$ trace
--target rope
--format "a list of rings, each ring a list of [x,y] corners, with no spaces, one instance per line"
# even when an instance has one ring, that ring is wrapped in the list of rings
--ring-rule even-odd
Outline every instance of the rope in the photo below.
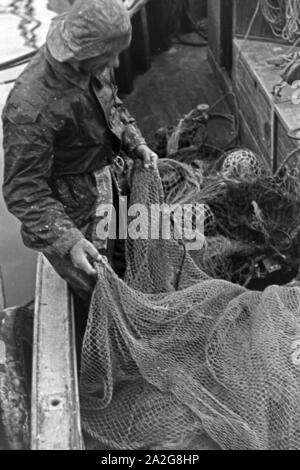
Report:
[[[300,34],[300,4],[299,0],[258,0],[262,14],[270,26],[274,35],[281,38],[286,41],[293,43]]]
[[[281,164],[277,170],[275,174],[275,176],[279,175],[282,170],[289,160],[298,153],[300,152],[300,148],[295,148],[288,154]]]
[[[256,8],[251,19],[247,30],[240,48],[237,55],[236,62],[236,70],[238,70],[239,62],[244,48],[248,40],[250,35],[255,21],[259,12],[259,9],[260,5],[259,0],[258,1],[256,7]]]

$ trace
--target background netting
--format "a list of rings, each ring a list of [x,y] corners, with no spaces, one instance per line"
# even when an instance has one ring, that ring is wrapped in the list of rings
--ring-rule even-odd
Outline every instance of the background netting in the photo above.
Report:
[[[82,353],[80,387],[82,423],[88,433],[111,448],[131,449],[156,447],[182,449],[186,441],[194,439],[193,447],[197,449],[197,440],[204,432],[222,449],[300,449],[300,370],[299,349],[300,327],[300,287],[270,286],[262,292],[248,290],[242,286],[219,279],[213,279],[203,272],[185,250],[183,245],[173,240],[127,240],[127,268],[125,280],[119,279],[109,267],[99,267],[99,277],[92,299]],[[148,206],[163,202],[163,187],[158,172],[136,168],[133,174],[131,204],[140,203]]]
[[[243,285],[252,289],[259,290],[271,284],[285,284],[296,276],[300,265],[300,187],[299,170],[294,167],[284,167],[277,173],[273,175],[260,156],[245,148],[238,148],[224,153],[209,170],[201,159],[186,163],[171,159],[160,159],[158,165],[166,203],[171,205],[196,204],[202,205],[205,222],[205,248],[199,251],[191,251],[190,254],[202,270],[211,277],[220,278]]]

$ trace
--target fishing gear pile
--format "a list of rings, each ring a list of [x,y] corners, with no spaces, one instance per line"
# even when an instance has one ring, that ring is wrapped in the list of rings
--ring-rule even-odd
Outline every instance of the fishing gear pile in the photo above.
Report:
[[[198,266],[210,276],[223,279],[258,289],[275,282],[280,284],[285,283],[297,276],[300,264],[300,184],[299,171],[285,166],[274,176],[263,163],[252,151],[239,149],[225,155],[222,162],[218,162],[220,169],[205,175],[200,166],[197,168],[170,160],[162,160],[159,165],[166,202],[170,204],[200,204],[204,206],[205,218],[204,230],[205,238],[205,246],[200,250],[191,253]]]
[[[229,92],[211,106],[205,103],[199,105],[180,120],[177,125],[158,129],[155,135],[154,141],[151,146],[161,158],[171,158],[175,160],[187,163],[193,163],[197,160],[204,162],[210,167],[209,163],[214,163],[217,158],[222,156],[226,150],[231,148],[238,142],[239,124],[239,117],[238,106],[235,93]],[[218,111],[218,106],[227,98],[232,98],[235,111],[234,114]]]
[[[164,191],[165,203],[170,204],[202,204],[204,213],[205,246],[201,250],[190,253],[200,268],[210,276],[223,279],[249,287],[260,290],[273,283],[284,284],[297,276],[300,264],[300,176],[298,166],[288,166],[288,161],[274,176],[263,157],[246,148],[236,147],[224,152],[224,148],[230,147],[237,139],[233,127],[231,133],[224,133],[222,146],[205,145],[206,152],[202,151],[208,134],[207,125],[210,109],[201,105],[180,120],[177,126],[162,130],[156,135],[157,141],[156,150],[163,156],[158,165]]]
[[[262,292],[249,290],[242,286],[209,276],[193,260],[185,246],[175,239],[127,239],[125,279],[119,279],[110,267],[102,264],[98,266],[98,279],[92,299],[82,352],[80,386],[82,423],[86,432],[110,449],[196,449],[202,435],[208,436],[216,447],[223,449],[300,449],[300,349],[300,287],[269,286]],[[254,234],[256,243],[279,247],[283,253],[287,234],[280,232],[268,239],[272,222],[283,224],[280,228],[286,229],[286,219],[298,216],[299,205],[291,205],[296,185],[294,181],[281,175],[279,182],[255,169],[252,185],[244,179],[241,183],[231,177],[231,166],[224,162],[223,170],[226,174],[203,187],[202,202],[209,202],[214,213],[212,224],[219,219],[218,227],[226,227],[227,221],[231,219],[230,238],[226,232],[215,236],[223,250],[232,250],[230,239],[244,251],[243,243],[248,245],[248,234]],[[136,163],[133,175],[130,204],[141,204],[150,211],[152,205],[164,203],[164,188],[158,171],[147,171]],[[275,209],[270,206],[278,204],[283,194],[285,215],[278,213],[278,219],[274,218]],[[235,169],[248,172],[243,161],[235,158]],[[242,222],[230,207],[232,201],[239,210]],[[264,198],[258,192],[264,188],[267,192]],[[237,195],[241,196],[241,201],[234,201]],[[192,447],[185,446],[187,442],[193,442]],[[268,212],[262,205],[268,203]],[[193,197],[197,192],[192,185]]]
[[[300,5],[298,0],[258,0],[262,14],[270,26],[274,35],[292,43],[300,36]]]

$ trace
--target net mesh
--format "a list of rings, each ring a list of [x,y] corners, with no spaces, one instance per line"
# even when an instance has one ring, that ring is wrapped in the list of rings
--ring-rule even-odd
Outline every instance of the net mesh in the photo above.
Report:
[[[286,283],[297,275],[300,263],[300,191],[299,174],[288,168],[279,174],[272,175],[262,158],[245,148],[240,148],[225,153],[216,163],[215,167],[208,172],[201,162],[185,163],[170,159],[159,160],[158,167],[162,182],[165,202],[171,205],[186,204],[201,204],[203,210],[205,223],[205,248],[198,252],[190,252],[193,258],[201,269],[214,278],[222,278],[252,288],[266,287],[270,283]],[[271,260],[269,265],[277,269],[281,274],[271,279],[272,271],[265,267],[265,258]],[[266,280],[262,287],[262,279]]]
[[[99,267],[99,275],[93,296],[83,345],[80,384],[82,425],[90,435],[111,448],[121,449],[156,448],[172,448],[180,449],[186,439],[197,439],[205,432],[221,449],[300,449],[300,349],[300,287],[269,286],[262,292],[250,291],[239,285],[210,277],[201,270],[181,244],[174,240],[134,240],[129,238],[127,242],[127,271],[123,281],[108,267]],[[139,203],[149,207],[163,202],[163,187],[158,172],[137,168],[133,174],[131,204]]]
[[[253,152],[246,149],[239,149],[231,151],[226,155],[222,164],[222,172],[225,177],[242,178],[257,177],[262,175],[263,168],[259,161],[258,157]]]

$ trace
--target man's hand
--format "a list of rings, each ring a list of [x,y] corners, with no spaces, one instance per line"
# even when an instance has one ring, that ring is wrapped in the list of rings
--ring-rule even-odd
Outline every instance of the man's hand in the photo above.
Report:
[[[92,267],[91,261],[101,261],[102,257],[92,243],[85,239],[81,239],[74,245],[70,252],[71,259],[75,267],[85,272],[86,274],[95,276],[97,273],[93,266]]]
[[[158,168],[157,167],[157,162],[158,158],[157,154],[150,149],[147,145],[143,144],[137,147],[135,151],[136,155],[136,157],[141,159],[142,160],[144,164],[144,168],[149,169],[149,168],[154,169]]]

